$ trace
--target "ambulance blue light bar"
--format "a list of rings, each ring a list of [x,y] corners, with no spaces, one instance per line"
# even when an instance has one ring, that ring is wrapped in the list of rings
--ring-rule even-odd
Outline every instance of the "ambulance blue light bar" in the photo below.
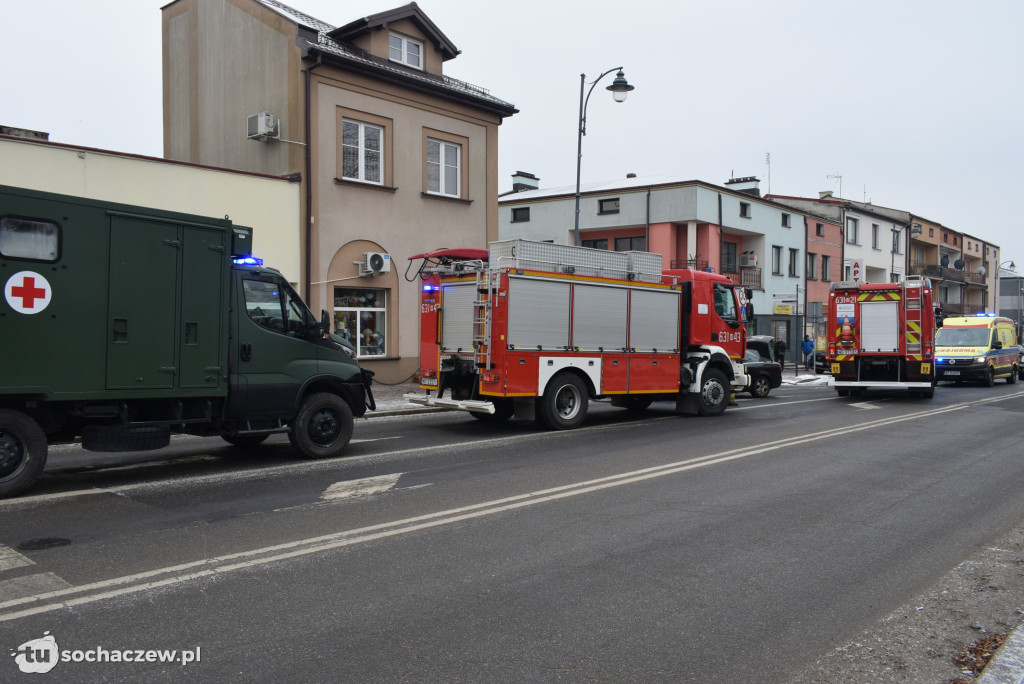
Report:
[[[256,265],[261,266],[265,263],[262,259],[250,256],[246,257],[232,259],[234,264],[243,265]]]

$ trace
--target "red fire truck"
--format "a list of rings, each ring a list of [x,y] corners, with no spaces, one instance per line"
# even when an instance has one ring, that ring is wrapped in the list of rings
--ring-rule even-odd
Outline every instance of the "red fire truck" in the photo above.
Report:
[[[740,294],[725,276],[689,270],[661,270],[661,255],[644,252],[618,252],[520,240],[493,242],[488,250],[441,250],[409,258],[424,259],[418,273],[422,281],[420,359],[420,386],[426,392],[405,394],[406,399],[416,404],[464,409],[483,420],[534,419],[553,430],[579,427],[587,413],[589,399],[609,397],[614,405],[640,412],[658,398],[676,401],[678,412],[713,416],[724,412],[731,393],[749,384],[742,363],[746,338]]]
[[[828,306],[828,336],[827,357],[831,372],[831,383],[841,396],[858,394],[868,388],[906,390],[923,397],[933,397],[935,383],[933,349],[934,339],[934,316],[931,282],[925,278],[907,278],[903,283],[867,284],[849,281],[832,284]]]

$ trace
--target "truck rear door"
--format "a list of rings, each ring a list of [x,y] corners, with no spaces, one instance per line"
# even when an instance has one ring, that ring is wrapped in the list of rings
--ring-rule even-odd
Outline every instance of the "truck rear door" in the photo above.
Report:
[[[900,337],[899,312],[899,301],[863,301],[860,305],[861,327],[861,353],[894,353],[899,351]]]

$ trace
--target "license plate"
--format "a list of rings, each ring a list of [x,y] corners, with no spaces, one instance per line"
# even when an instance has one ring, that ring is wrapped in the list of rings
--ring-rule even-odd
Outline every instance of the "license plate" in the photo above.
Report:
[[[942,373],[946,376],[958,376],[960,375],[960,371],[954,370],[946,370]]]
[[[420,383],[421,386],[438,386],[438,379],[434,378],[421,378]]]

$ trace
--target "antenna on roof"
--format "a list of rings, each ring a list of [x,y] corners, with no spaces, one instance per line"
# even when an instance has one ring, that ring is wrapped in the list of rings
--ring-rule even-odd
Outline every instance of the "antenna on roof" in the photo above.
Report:
[[[771,167],[770,152],[766,152],[765,158],[768,169],[767,178],[767,194],[771,195]]]

